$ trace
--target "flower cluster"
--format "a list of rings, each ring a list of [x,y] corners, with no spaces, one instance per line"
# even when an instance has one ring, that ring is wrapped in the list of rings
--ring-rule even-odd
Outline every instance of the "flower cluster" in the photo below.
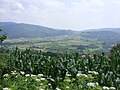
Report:
[[[103,90],[116,90],[116,88],[115,87],[111,87],[103,86]]]

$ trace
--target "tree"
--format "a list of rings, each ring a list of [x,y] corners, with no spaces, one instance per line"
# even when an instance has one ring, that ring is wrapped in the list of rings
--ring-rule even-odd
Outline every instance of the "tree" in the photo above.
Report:
[[[2,34],[1,36],[0,34],[0,45],[7,37],[7,35],[6,34]],[[3,29],[0,29],[0,33],[2,30]]]
[[[111,50],[111,55],[113,53],[118,54],[116,53],[120,54],[120,44],[117,44],[113,46]]]
[[[115,73],[119,72],[120,75],[120,44],[117,44],[113,46],[111,50],[111,60],[112,60],[111,65],[111,67],[112,65],[111,70],[112,68]]]

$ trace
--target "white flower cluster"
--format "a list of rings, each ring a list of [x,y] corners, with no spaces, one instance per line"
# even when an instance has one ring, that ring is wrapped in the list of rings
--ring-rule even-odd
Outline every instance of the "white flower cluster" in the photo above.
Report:
[[[36,77],[36,75],[30,74],[26,74],[25,76],[27,77],[31,76],[32,77]]]
[[[38,77],[43,77],[43,74],[38,74]]]
[[[114,87],[109,87],[110,90],[116,90],[116,88]]]
[[[37,82],[46,80],[46,78],[43,78],[43,74],[33,75],[35,74],[25,74],[26,77],[30,77],[34,78]]]
[[[41,78],[41,80],[45,80],[45,78]]]
[[[51,86],[51,83],[48,83],[48,86]]]
[[[67,73],[66,72],[66,76],[70,77],[72,75]]]
[[[4,74],[3,77],[8,77],[10,75],[8,74]]]
[[[98,75],[99,73],[95,71],[88,71],[89,75],[90,74]]]
[[[28,77],[31,75],[29,74],[24,75],[27,77]]]
[[[10,89],[6,87],[7,88],[3,88],[3,90],[12,90]]]
[[[17,71],[11,71],[11,74],[14,75],[18,74]]]
[[[36,75],[31,74],[31,77],[36,77]]]
[[[23,76],[25,73],[26,72],[20,71],[20,72]]]
[[[66,86],[67,89],[71,88],[67,86]]]
[[[57,87],[56,90],[61,90],[61,89]]]
[[[90,82],[91,83],[87,83],[87,86],[93,87],[98,86],[98,85],[97,81],[96,83]]]
[[[39,82],[41,80],[37,78],[35,80]]]
[[[84,77],[88,78],[89,77],[85,74],[82,74],[81,71],[78,71],[77,75],[75,76],[80,77]]]
[[[116,82],[120,82],[120,78],[118,78],[117,77]]]
[[[85,74],[79,73],[76,75],[79,77],[87,77],[85,78],[89,77]]]
[[[116,90],[116,88],[115,87],[111,87],[103,86],[103,90]]]

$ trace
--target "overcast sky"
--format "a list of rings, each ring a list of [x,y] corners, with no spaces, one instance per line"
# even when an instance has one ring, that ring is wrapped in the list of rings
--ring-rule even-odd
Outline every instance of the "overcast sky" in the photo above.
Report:
[[[0,0],[0,21],[5,22],[17,22],[28,23],[32,24],[43,25],[49,27],[57,28],[62,29],[68,29],[81,30],[85,29],[102,28],[116,28],[120,27],[120,0]]]

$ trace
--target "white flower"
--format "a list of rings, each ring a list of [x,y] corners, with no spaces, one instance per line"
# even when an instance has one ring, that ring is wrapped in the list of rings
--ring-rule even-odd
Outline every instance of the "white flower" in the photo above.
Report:
[[[92,73],[92,71],[88,71],[88,73]]]
[[[45,78],[41,78],[41,80],[45,80]]]
[[[14,75],[18,73],[15,71],[11,71],[11,75],[12,74]]]
[[[10,75],[8,74],[4,74],[3,77],[8,77]]]
[[[25,73],[26,72],[20,71],[20,72],[23,76]]]
[[[61,90],[61,89],[57,87],[56,90]]]
[[[84,74],[81,76],[87,77],[89,77],[85,74]]]
[[[96,75],[100,74],[98,72],[94,71],[92,72]]]
[[[31,77],[35,77],[36,75],[31,74]]]
[[[43,84],[44,83],[39,84],[42,86]]]
[[[81,73],[78,73],[77,75],[78,77],[81,76]]]
[[[85,74],[82,74],[82,76],[87,77],[89,77]]]
[[[114,87],[109,87],[110,90],[116,90],[116,88]]]
[[[72,75],[70,74],[66,74],[67,77],[68,75],[68,77]]]
[[[41,80],[39,79],[34,79],[39,82]]]
[[[3,90],[11,90],[8,88],[3,88]]]
[[[68,88],[70,87],[66,86],[67,89],[70,89]]]
[[[109,87],[103,86],[103,90],[109,90]]]
[[[89,74],[93,74],[98,75],[98,72],[94,71],[88,71]]]
[[[120,82],[120,79],[118,78],[117,77],[116,82]]]
[[[56,81],[52,78],[49,79],[54,82]]]
[[[38,74],[38,77],[42,77],[44,75],[42,74]]]
[[[88,76],[85,74],[78,73],[77,75],[78,77],[82,76],[87,78]]]
[[[29,74],[24,75],[27,77],[28,77],[31,75]]]
[[[91,83],[87,83],[87,86],[94,87],[96,83],[95,83],[89,82]]]
[[[99,85],[98,82],[94,83],[98,86]]]
[[[48,82],[48,86],[51,86],[50,82],[49,84]]]
[[[85,74],[83,74],[81,75],[87,78],[88,76]]]

